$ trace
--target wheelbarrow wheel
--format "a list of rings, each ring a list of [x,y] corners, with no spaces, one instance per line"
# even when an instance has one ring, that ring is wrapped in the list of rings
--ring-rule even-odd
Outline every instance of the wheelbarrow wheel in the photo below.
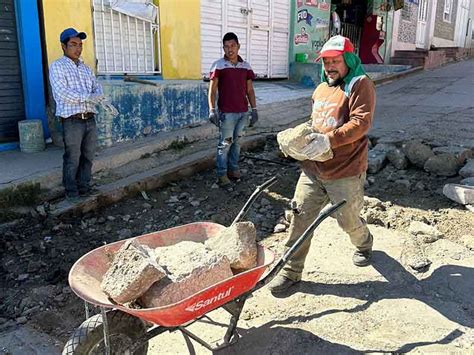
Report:
[[[111,354],[131,354],[128,352],[123,351],[131,346],[135,341],[147,332],[145,323],[138,318],[117,310],[106,312],[109,331]],[[80,325],[74,332],[66,344],[62,353],[63,355],[94,354],[105,354],[105,350],[102,315],[98,314],[89,318]],[[132,354],[139,355],[146,354],[148,349],[148,342]]]

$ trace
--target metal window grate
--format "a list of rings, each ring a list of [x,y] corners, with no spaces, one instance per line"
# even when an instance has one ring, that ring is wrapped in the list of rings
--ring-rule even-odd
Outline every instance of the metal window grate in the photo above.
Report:
[[[113,10],[110,4],[110,0],[93,0],[93,14],[95,47],[96,53],[98,74],[150,74],[161,73],[159,24],[157,19],[154,23]]]

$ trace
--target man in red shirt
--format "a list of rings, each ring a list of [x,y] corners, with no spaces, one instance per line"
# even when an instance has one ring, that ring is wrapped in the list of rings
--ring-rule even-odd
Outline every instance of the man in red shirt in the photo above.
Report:
[[[367,133],[371,125],[375,107],[375,89],[371,80],[366,76],[359,59],[354,53],[354,48],[349,39],[342,36],[334,36],[325,43],[319,57],[323,59],[321,83],[315,90],[312,97],[312,127],[314,132],[309,135],[308,143],[300,152],[309,159],[302,161],[302,170],[292,202],[293,216],[289,230],[289,236],[286,244],[287,248],[291,247],[316,217],[322,208],[329,202],[336,203],[346,199],[346,204],[335,213],[338,224],[349,236],[351,242],[356,248],[352,261],[357,266],[367,266],[371,261],[373,238],[360,214],[364,201],[364,185],[368,160],[368,140]],[[281,274],[273,282],[270,288],[273,293],[282,292],[300,281],[306,256],[312,239],[308,239],[288,262]],[[320,158],[332,150],[333,158],[326,160]]]
[[[243,60],[238,54],[240,47],[237,36],[230,31],[223,38],[224,57],[214,62],[210,71],[210,85],[208,97],[209,109],[209,120],[219,128],[219,137],[216,162],[218,182],[221,187],[230,186],[231,180],[238,180],[241,176],[238,165],[240,150],[239,142],[246,125],[253,126],[258,119],[255,94],[252,81],[255,79],[255,75],[249,63]],[[250,116],[248,107],[249,103],[251,107]]]

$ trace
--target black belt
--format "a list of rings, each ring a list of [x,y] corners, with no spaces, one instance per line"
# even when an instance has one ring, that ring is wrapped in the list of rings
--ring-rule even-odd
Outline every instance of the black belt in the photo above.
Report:
[[[86,120],[92,118],[94,118],[95,114],[96,113],[89,112],[85,112],[87,113],[79,113],[69,116],[65,118],[63,116],[63,119],[79,119]]]

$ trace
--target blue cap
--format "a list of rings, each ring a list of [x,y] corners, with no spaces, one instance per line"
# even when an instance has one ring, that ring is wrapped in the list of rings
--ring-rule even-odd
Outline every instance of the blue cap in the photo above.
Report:
[[[79,32],[73,28],[66,28],[60,35],[60,42],[63,43],[67,40],[71,38],[77,37],[83,40],[87,38],[87,36],[85,32]]]

